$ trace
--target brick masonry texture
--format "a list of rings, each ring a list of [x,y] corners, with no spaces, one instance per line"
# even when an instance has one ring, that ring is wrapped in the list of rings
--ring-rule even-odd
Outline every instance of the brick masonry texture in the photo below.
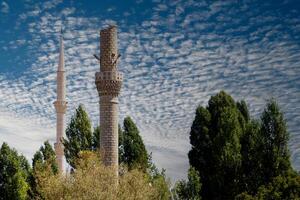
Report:
[[[100,127],[101,131],[100,142],[100,147],[103,161],[106,166],[110,166],[115,168],[115,173],[118,177],[118,97],[122,85],[123,77],[121,73],[117,69],[117,62],[119,57],[118,53],[117,42],[117,29],[114,25],[107,28],[100,31],[100,72],[96,72],[95,82],[98,91],[100,107]]]

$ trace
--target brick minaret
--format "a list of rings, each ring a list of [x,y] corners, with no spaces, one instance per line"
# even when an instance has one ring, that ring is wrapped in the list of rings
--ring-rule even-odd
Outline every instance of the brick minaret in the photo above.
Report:
[[[100,31],[100,72],[97,72],[95,81],[97,88],[100,100],[100,127],[101,131],[100,142],[100,148],[103,155],[103,161],[106,166],[111,166],[115,168],[116,177],[118,174],[118,96],[120,92],[121,87],[123,78],[121,73],[118,72],[117,65],[119,57],[117,45],[117,29],[114,25]]]
[[[65,114],[67,106],[67,103],[65,97],[65,79],[64,58],[64,49],[63,38],[61,34],[60,39],[60,46],[59,63],[57,73],[57,99],[54,103],[54,104],[56,111],[57,120],[56,131],[56,142],[54,145],[56,154],[56,158],[60,173],[61,172],[63,171],[63,161],[64,153],[62,141],[64,130],[65,118]]]

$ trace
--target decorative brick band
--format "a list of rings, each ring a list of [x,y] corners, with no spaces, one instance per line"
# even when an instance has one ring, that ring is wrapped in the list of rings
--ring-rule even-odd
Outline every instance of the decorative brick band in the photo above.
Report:
[[[102,72],[97,72],[96,75],[96,79],[108,80],[112,80],[123,81],[123,74],[117,71],[100,71]]]
[[[99,97],[100,96],[107,95],[114,96],[118,96],[120,92],[122,84],[123,77],[121,73],[116,71],[106,71],[104,72],[97,72],[96,75],[95,83],[97,87]]]

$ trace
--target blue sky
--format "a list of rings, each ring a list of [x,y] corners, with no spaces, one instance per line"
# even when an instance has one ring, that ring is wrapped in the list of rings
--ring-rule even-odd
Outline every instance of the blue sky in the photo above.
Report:
[[[291,157],[295,168],[300,170],[300,23],[300,1],[294,0],[277,1],[271,0],[260,1],[256,0],[232,1],[153,0],[121,1],[68,1],[56,0],[52,1],[8,0],[0,2],[0,142],[6,141],[29,158],[45,140],[55,141],[55,111],[53,106],[56,96],[56,72],[58,60],[59,37],[60,27],[64,27],[66,69],[67,77],[67,97],[68,103],[67,121],[80,103],[84,104],[95,126],[98,124],[98,99],[93,76],[100,69],[92,54],[99,53],[99,29],[109,24],[117,24],[119,28],[119,48],[122,56],[118,68],[124,73],[125,79],[120,100],[120,120],[130,114],[140,129],[143,138],[149,151],[153,152],[153,157],[159,167],[167,168],[167,174],[174,179],[185,178],[188,165],[187,154],[189,147],[189,131],[197,105],[206,105],[209,97],[224,89],[237,100],[245,99],[253,117],[259,117],[267,99],[271,97],[276,98],[285,115],[291,136],[290,141]]]

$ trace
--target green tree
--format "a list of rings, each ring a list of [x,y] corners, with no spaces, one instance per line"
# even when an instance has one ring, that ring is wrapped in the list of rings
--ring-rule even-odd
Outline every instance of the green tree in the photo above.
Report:
[[[113,169],[102,164],[98,154],[90,151],[81,151],[76,160],[76,170],[68,176],[53,175],[48,173],[40,173],[38,177],[42,177],[39,182],[41,190],[45,195],[45,199],[49,200],[66,199],[98,200],[99,199],[122,199],[127,200],[131,199],[140,200],[151,200],[164,199],[166,198],[161,198],[157,188],[150,184],[147,174],[135,169],[127,172],[119,176],[119,183],[118,187],[114,187],[115,183]]]
[[[201,185],[200,177],[198,172],[195,168],[191,167],[189,170],[188,175],[188,181],[182,180],[176,183],[173,192],[176,199],[181,200],[200,200],[201,198],[200,194],[202,183]]]
[[[65,147],[64,149],[67,162],[74,168],[75,166],[74,160],[75,161],[79,152],[86,150],[95,150],[99,149],[100,145],[100,141],[101,129],[99,126],[94,128],[94,132],[92,132],[90,120],[87,113],[81,104],[76,110],[66,130],[66,137],[63,141]],[[139,134],[139,130],[131,119],[128,117],[124,119],[124,132],[119,125],[119,162],[127,165],[131,169],[139,167],[146,172],[148,165],[148,155],[144,144],[142,139]]]
[[[167,200],[170,199],[171,195],[170,188],[170,180],[166,178],[166,173],[165,175],[166,170],[162,168],[161,172],[156,166],[152,160],[152,154],[151,152],[148,156],[148,164],[147,173],[150,182],[153,187],[156,188],[157,194],[157,199],[163,200]]]
[[[56,162],[56,155],[54,150],[50,144],[49,141],[45,141],[43,146],[41,146],[39,150],[35,153],[33,159],[32,164],[34,171],[37,167],[40,168],[44,168],[48,165],[50,165],[52,170],[53,174],[57,174],[58,172],[58,166]]]
[[[27,182],[31,172],[29,165],[27,161],[24,156],[18,154],[16,150],[12,149],[5,143],[3,143],[0,150],[0,199],[7,200],[5,199],[18,200],[28,199],[28,193],[30,189],[28,182]]]
[[[243,99],[242,101],[236,103],[236,105],[238,109],[242,115],[243,117],[243,121],[244,119],[247,123],[250,119],[250,114],[246,103]]]
[[[252,120],[247,126],[245,131],[241,139],[242,168],[240,172],[240,185],[241,191],[245,191],[251,194],[255,194],[259,186],[263,184],[262,177],[263,175],[261,169],[261,161],[260,159],[262,143],[261,142],[260,124],[258,121]]]
[[[124,151],[122,156],[121,157],[121,162],[122,162],[127,165],[129,169],[132,169],[138,167],[143,171],[145,172],[147,170],[148,164],[148,154],[142,139],[140,135],[139,136],[139,131],[137,127],[131,119],[130,117],[126,117],[124,120],[124,126],[122,143]]]
[[[190,137],[190,142],[192,147],[188,155],[191,166],[199,172],[202,184],[201,195],[203,199],[295,199],[299,198],[299,175],[295,173],[291,166],[288,148],[288,142],[289,136],[283,115],[276,102],[272,99],[268,102],[261,116],[261,121],[251,119],[246,103],[243,101],[235,103],[233,99],[223,91],[211,97],[206,108],[199,106],[196,111],[196,115],[191,128]],[[183,189],[184,184],[180,183]]]
[[[129,170],[138,169],[147,172],[151,183],[157,190],[159,195],[159,199],[168,199],[170,195],[169,188],[169,183],[166,179],[164,172],[164,169],[161,173],[156,167],[148,154],[138,129],[129,116],[124,119],[124,129],[123,131],[120,125],[118,130],[119,134],[119,162],[122,166],[124,164]],[[94,128],[94,132],[92,134],[91,127],[91,123],[86,112],[84,110],[82,106],[79,106],[71,120],[67,128],[66,133],[67,139],[64,139],[65,151],[66,158],[69,164],[74,168],[76,167],[75,162],[78,158],[78,156],[81,151],[90,150],[96,151],[100,147],[101,131],[101,127]]]
[[[92,149],[95,151],[99,149],[100,149],[100,133],[101,135],[100,131],[100,127],[98,126],[95,128],[94,128],[92,140],[93,141],[92,144]]]
[[[209,175],[213,173],[213,169],[209,167],[213,166],[213,161],[211,156],[212,154],[212,140],[211,136],[209,132],[210,128],[211,116],[210,112],[205,108],[199,106],[196,111],[196,115],[191,128],[190,137],[190,141],[192,148],[188,154],[190,165],[196,169],[199,173],[201,177],[201,180],[204,185],[202,189],[202,196],[207,197],[213,192],[213,185],[209,186],[212,181]]]
[[[32,160],[33,172],[29,182],[31,186],[31,191],[30,196],[31,194],[32,199],[44,199],[42,194],[39,192],[38,183],[38,179],[37,174],[41,173],[43,171],[47,171],[52,172],[50,173],[54,175],[59,173],[58,168],[56,161],[56,156],[55,152],[49,142],[50,141],[45,141],[43,145],[40,148],[34,155]],[[51,169],[50,171],[47,169]]]
[[[256,196],[257,199],[272,200],[283,200],[300,199],[300,177],[297,173],[292,172],[283,176],[281,175],[274,178],[273,179],[269,184],[261,186],[258,191],[258,193]]]
[[[283,177],[288,177],[288,174],[294,173],[291,166],[290,161],[288,147],[288,134],[286,124],[282,113],[279,108],[278,104],[272,99],[268,101],[265,109],[261,116],[261,122],[253,121],[249,124],[241,140],[242,148],[242,155],[243,165],[241,181],[242,190],[247,194],[243,196],[254,195],[258,192],[258,188],[260,188],[259,194],[257,198],[265,193],[275,198],[276,194],[281,193],[284,188],[273,187],[271,183],[276,178],[277,183],[286,183],[286,188],[290,182],[286,179]],[[279,195],[282,200],[287,196]],[[242,193],[239,197],[240,199],[243,195]],[[274,190],[274,194],[270,193]]]
[[[165,174],[165,170],[159,171],[155,165],[152,160],[152,154],[149,155],[146,149],[137,127],[130,117],[125,117],[123,124],[123,132],[119,125],[119,154],[120,162],[126,165],[130,169],[128,170],[138,169],[146,172],[153,187],[156,188],[157,194],[157,199],[170,199],[169,182],[166,178]]]
[[[262,135],[261,142],[262,140],[261,149],[261,154],[262,170],[265,184],[268,183],[275,177],[286,174],[291,168],[291,164],[289,159],[290,153],[289,155],[288,144],[289,135],[287,131],[286,123],[284,119],[283,114],[280,110],[278,105],[272,98],[267,104],[261,117],[262,124],[261,125],[261,137]]]
[[[242,107],[243,113],[239,110],[242,108],[237,106],[232,97],[227,94],[223,91],[211,97],[206,108],[199,106],[196,111],[196,115],[191,128],[190,137],[190,141],[192,148],[188,154],[190,165],[196,169],[199,173],[201,178],[202,186],[201,194],[204,199],[232,199],[235,195],[239,193],[239,173],[242,164],[241,145],[240,140],[247,121],[243,116],[249,111],[244,103]]]
[[[78,153],[83,150],[92,150],[93,148],[93,137],[91,125],[91,122],[89,118],[87,113],[84,108],[83,105],[79,105],[71,119],[71,120],[66,130],[66,138],[63,139],[64,149],[65,156],[67,161],[71,166],[71,167],[75,168],[75,161],[77,157],[78,159]]]
[[[300,175],[294,172],[290,172],[284,176],[281,175],[274,178],[273,178],[271,182],[265,185],[260,186],[256,195],[251,195],[245,192],[241,194],[236,196],[235,200],[289,200],[300,199]]]

